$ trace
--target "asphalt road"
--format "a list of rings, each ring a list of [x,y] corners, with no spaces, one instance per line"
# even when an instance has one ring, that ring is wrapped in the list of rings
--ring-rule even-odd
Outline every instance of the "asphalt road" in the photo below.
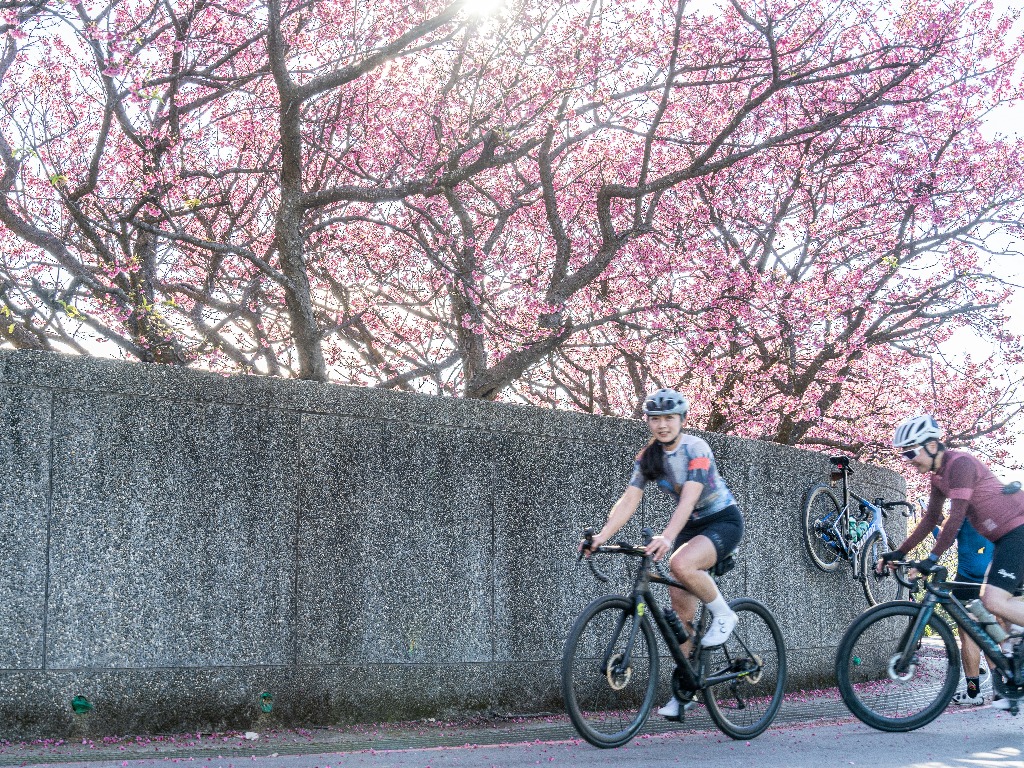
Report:
[[[842,767],[850,765],[878,768],[1024,768],[1024,714],[1016,718],[986,707],[964,711],[949,710],[928,727],[911,733],[892,734],[875,731],[855,721],[776,725],[752,742],[732,740],[715,731],[681,731],[644,735],[623,748],[601,751],[575,739],[547,740],[519,743],[332,752],[323,752],[312,744],[317,753],[273,755],[177,756],[173,758],[87,761],[69,754],[66,761],[47,759],[45,765],[87,766],[94,768],[185,768],[189,765],[216,768],[468,768],[525,768],[529,766],[661,766],[692,765],[698,768]]]

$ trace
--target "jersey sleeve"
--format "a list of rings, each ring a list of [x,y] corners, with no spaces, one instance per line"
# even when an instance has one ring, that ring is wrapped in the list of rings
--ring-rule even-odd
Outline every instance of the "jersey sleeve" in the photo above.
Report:
[[[905,541],[897,548],[905,557],[915,547],[925,539],[929,533],[942,523],[942,510],[946,497],[936,487],[932,486],[929,502],[926,511],[921,520]]]
[[[694,441],[689,453],[686,482],[697,482],[708,486],[713,457],[710,446],[703,440]]]
[[[959,456],[950,464],[947,474],[948,496],[950,500],[950,514],[934,546],[932,554],[940,556],[952,545],[964,521],[971,497],[978,478],[976,464],[967,456]]]
[[[640,468],[640,463],[638,459],[634,464],[634,469],[631,478],[629,482],[629,486],[636,487],[642,489],[646,486],[646,480]]]

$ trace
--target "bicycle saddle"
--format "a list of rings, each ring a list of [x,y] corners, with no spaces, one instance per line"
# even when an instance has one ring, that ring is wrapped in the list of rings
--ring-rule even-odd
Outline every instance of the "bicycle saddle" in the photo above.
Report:
[[[730,554],[718,562],[712,567],[711,572],[716,576],[722,576],[732,570],[736,565],[736,559],[734,554]]]
[[[850,461],[849,457],[845,456],[834,456],[829,458],[830,463],[838,467],[843,469],[847,469],[850,465]]]

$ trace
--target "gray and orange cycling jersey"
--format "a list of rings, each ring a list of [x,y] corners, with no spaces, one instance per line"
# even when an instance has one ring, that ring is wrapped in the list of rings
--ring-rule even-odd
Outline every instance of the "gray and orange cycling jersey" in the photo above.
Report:
[[[735,503],[735,499],[718,472],[716,463],[710,447],[706,441],[694,436],[683,434],[680,438],[680,444],[674,451],[665,453],[666,475],[655,481],[659,489],[674,499],[678,503],[683,485],[688,481],[700,482],[703,487],[690,519],[706,519]],[[638,455],[629,485],[643,489],[647,482],[641,471]]]
[[[899,548],[904,554],[912,550],[942,518],[942,508],[946,499],[950,499],[950,512],[932,551],[938,557],[951,546],[965,518],[969,520],[976,530],[989,541],[995,542],[1014,529],[1024,525],[1024,492],[1009,494],[1003,493],[1003,485],[983,463],[969,453],[956,450],[946,450],[941,467],[931,477],[931,493],[926,513],[917,527]]]

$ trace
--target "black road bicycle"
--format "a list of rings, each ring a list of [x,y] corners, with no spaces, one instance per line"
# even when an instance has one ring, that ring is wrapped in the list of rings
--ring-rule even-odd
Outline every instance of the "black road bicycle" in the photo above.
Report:
[[[851,491],[849,481],[852,471],[849,458],[844,456],[830,457],[831,468],[830,483],[819,483],[810,488],[805,497],[802,520],[805,544],[812,561],[821,569],[827,572],[835,571],[840,561],[845,560],[851,564],[854,578],[861,582],[867,600],[870,605],[901,599],[907,582],[898,571],[894,577],[886,570],[882,575],[875,572],[874,565],[880,555],[895,548],[888,537],[883,524],[889,510],[901,509],[904,516],[909,517],[914,508],[909,502],[878,499],[871,502]],[[841,483],[841,502],[832,489],[835,483]]]
[[[710,623],[709,611],[702,611],[695,630],[677,618],[675,631],[651,591],[651,583],[684,588],[664,571],[658,572],[644,548],[621,541],[595,548],[588,562],[597,579],[609,581],[595,562],[596,554],[615,554],[639,558],[631,592],[626,595],[608,595],[591,602],[571,627],[563,652],[561,676],[563,699],[572,723],[583,738],[596,747],[609,748],[623,745],[641,730],[654,705],[659,683],[659,651],[655,629],[660,633],[675,665],[671,680],[673,694],[683,702],[691,692],[701,691],[709,715],[723,732],[734,739],[751,739],[769,727],[781,704],[786,677],[786,654],[780,629],[770,611],[756,600],[742,597],[728,603],[739,616],[738,625],[724,645],[703,649],[700,641]],[[717,565],[710,573],[718,577],[736,565],[732,555]],[[652,539],[649,528],[641,533],[646,546]],[[688,655],[679,646],[688,641],[692,650]],[[590,530],[583,532],[586,541],[594,535]]]
[[[994,692],[1009,700],[1011,714],[1016,714],[1024,696],[1024,640],[1018,640],[1012,659],[1005,656],[996,643],[949,590],[959,582],[947,582],[948,569],[937,565],[927,576],[920,577],[926,592],[921,602],[893,602],[868,609],[851,624],[841,640],[836,657],[836,673],[841,696],[852,713],[867,725],[880,730],[901,732],[920,728],[935,719],[949,704],[958,686],[961,666],[959,648],[950,625],[935,609],[941,605],[957,626],[977,643],[988,660]],[[917,567],[917,562],[902,562],[903,567]]]

